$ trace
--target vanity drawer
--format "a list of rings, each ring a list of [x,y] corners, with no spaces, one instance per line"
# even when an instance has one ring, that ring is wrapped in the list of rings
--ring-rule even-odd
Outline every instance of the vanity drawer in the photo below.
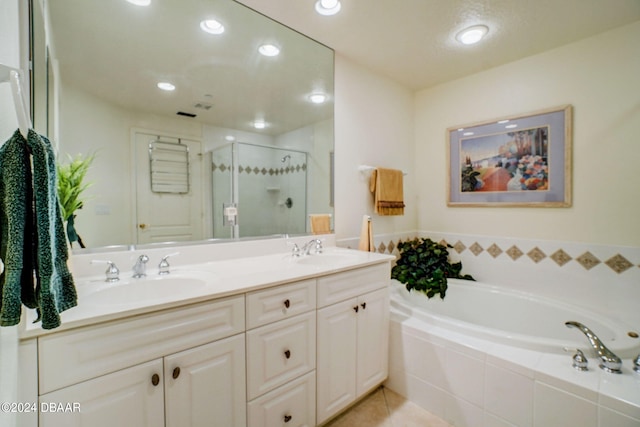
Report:
[[[384,263],[376,265],[360,268],[318,278],[317,283],[317,304],[319,308],[329,305],[378,289],[388,286],[390,279],[390,263]]]
[[[291,317],[295,315],[310,311],[316,309],[316,298],[315,279],[312,279],[249,293],[246,298],[246,316],[247,330],[270,323]]]
[[[254,400],[248,404],[248,424],[252,427],[279,427],[283,426],[292,427],[315,427],[315,373],[311,372],[295,380]]]
[[[38,337],[39,393],[43,394],[76,383],[150,360],[243,332],[244,328],[244,297],[242,295],[146,315],[89,326]]]
[[[314,369],[315,369],[316,343],[316,315],[314,311],[248,331],[246,335],[247,346],[246,350],[247,358],[247,390],[248,400],[253,399]]]

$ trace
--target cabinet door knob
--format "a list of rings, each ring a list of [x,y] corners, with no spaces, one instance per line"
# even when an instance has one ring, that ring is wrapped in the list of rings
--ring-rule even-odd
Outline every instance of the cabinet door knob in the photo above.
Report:
[[[172,375],[173,379],[177,379],[179,377],[180,373],[181,372],[180,367],[175,367],[172,373]]]
[[[140,225],[139,223],[139,228],[143,230],[147,227],[147,225],[143,223],[141,223]]]
[[[284,353],[284,354],[287,360],[288,359],[291,357],[291,353],[290,350],[286,350]]]
[[[365,302],[361,304],[361,306],[363,310],[366,309],[366,302]]]
[[[158,374],[156,373],[157,374],[153,374],[151,378],[151,382],[153,386],[157,386],[159,384],[160,380],[160,378]]]
[[[353,307],[354,311],[357,313],[359,311],[359,307],[357,305]]]
[[[284,422],[287,423],[292,420],[292,416],[287,414],[288,415],[284,415]]]
[[[286,308],[288,309],[290,306],[290,301],[291,300],[287,299],[284,302],[285,309]]]

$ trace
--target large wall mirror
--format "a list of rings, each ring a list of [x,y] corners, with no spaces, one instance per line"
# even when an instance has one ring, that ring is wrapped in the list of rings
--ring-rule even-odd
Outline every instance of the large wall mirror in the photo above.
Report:
[[[309,214],[333,214],[330,186],[333,150],[333,89],[334,51],[232,0],[143,1],[139,0],[32,0],[34,127],[49,137],[58,149],[58,161],[65,164],[70,156],[95,156],[85,180],[90,183],[83,206],[76,212],[75,227],[86,249],[154,243],[304,234],[309,232]]]

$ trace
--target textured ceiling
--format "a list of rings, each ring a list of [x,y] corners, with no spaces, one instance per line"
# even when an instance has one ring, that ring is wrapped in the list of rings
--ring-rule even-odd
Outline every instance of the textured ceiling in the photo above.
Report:
[[[321,16],[314,12],[314,0],[239,0],[244,4],[270,17],[331,47],[339,54],[415,90],[423,89],[554,48],[636,21],[640,19],[640,0],[364,0],[341,0],[342,10],[335,16]],[[455,34],[460,30],[473,24],[484,24],[491,28],[487,38],[476,46],[463,46],[455,41]]]

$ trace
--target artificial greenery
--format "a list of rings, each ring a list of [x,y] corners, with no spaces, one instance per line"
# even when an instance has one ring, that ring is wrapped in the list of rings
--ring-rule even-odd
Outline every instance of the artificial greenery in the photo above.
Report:
[[[84,182],[87,173],[95,157],[93,154],[85,157],[79,153],[76,157],[68,156],[68,164],[57,164],[58,186],[58,195],[60,202],[62,218],[67,224],[67,234],[70,242],[78,241],[81,247],[84,247],[81,239],[76,232],[74,224],[76,210],[82,208],[83,202],[82,193],[92,184]]]
[[[451,245],[445,245],[437,243],[427,238],[416,238],[398,244],[400,256],[392,270],[391,277],[406,285],[407,290],[415,290],[425,293],[427,297],[431,298],[438,294],[443,299],[446,293],[448,278],[456,278],[470,280],[475,280],[470,274],[461,275],[462,262],[450,263],[448,249]]]

